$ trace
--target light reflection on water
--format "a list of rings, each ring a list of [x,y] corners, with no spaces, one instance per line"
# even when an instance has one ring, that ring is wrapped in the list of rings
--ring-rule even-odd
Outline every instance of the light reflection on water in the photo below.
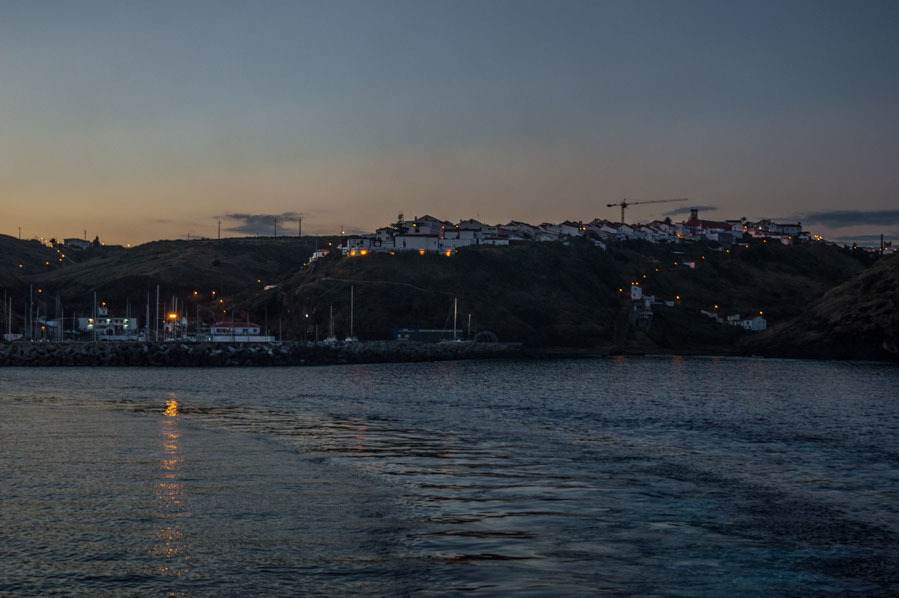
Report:
[[[155,543],[147,549],[149,553],[159,558],[159,563],[147,572],[154,575],[180,576],[189,572],[190,546],[181,525],[181,519],[186,516],[183,506],[184,485],[181,481],[181,466],[183,462],[183,456],[178,442],[182,435],[179,430],[177,418],[178,414],[178,403],[174,394],[170,392],[160,424],[160,441],[164,458],[159,461],[161,472],[155,491],[157,510],[155,516],[159,521],[159,527],[154,532]]]
[[[573,595],[594,593],[716,596],[721,595],[879,593],[899,583],[894,556],[899,546],[897,390],[899,370],[892,366],[758,360],[625,357],[607,360],[536,363],[479,362],[243,370],[91,370],[91,378],[67,369],[65,386],[17,369],[0,384],[0,398],[26,427],[38,416],[52,418],[52,407],[91,411],[113,452],[154,437],[153,515],[141,590],[206,595],[235,592],[235,584],[265,585],[267,593],[386,594]],[[111,465],[110,478],[130,513],[141,499],[132,495],[142,467],[138,456]],[[131,436],[110,432],[122,417],[135,429]],[[64,462],[48,466],[47,476],[67,470]],[[22,483],[20,500],[35,500]],[[32,544],[15,535],[25,555]],[[76,445],[80,432],[63,430]],[[152,579],[178,579],[176,586]],[[156,430],[141,432],[148,419]],[[98,588],[85,580],[85,593]],[[3,443],[4,456],[16,447]]]

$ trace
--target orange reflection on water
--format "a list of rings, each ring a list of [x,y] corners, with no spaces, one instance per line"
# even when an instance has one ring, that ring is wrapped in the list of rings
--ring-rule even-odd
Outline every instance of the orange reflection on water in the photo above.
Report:
[[[173,399],[166,401],[166,409],[163,414],[164,416],[174,417],[178,415],[178,405],[177,401]]]
[[[157,509],[155,515],[160,521],[160,527],[155,530],[153,542],[147,549],[149,553],[156,556],[159,560],[149,568],[148,572],[155,575],[178,576],[185,574],[189,571],[190,550],[191,546],[178,522],[187,515],[183,506],[184,490],[180,471],[184,461],[180,441],[182,435],[179,431],[179,406],[174,394],[170,392],[163,415],[167,417],[161,421],[160,440],[163,456],[159,463],[161,471],[154,491]]]

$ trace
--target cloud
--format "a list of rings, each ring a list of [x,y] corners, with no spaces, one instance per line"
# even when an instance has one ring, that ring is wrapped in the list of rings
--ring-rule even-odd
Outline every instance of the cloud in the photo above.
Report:
[[[899,210],[876,210],[868,211],[846,210],[813,212],[806,215],[803,219],[807,224],[817,224],[826,226],[830,228],[845,228],[855,226],[871,225],[888,226],[899,224]]]
[[[862,234],[860,235],[836,237],[834,240],[841,242],[872,243],[873,242],[880,243],[881,238],[880,234]],[[884,233],[883,238],[885,242],[894,241],[899,240],[899,232],[893,232],[891,233]]]
[[[288,231],[287,235],[296,231],[295,224],[297,219],[301,218],[303,214],[295,212],[286,212],[279,214],[257,214],[237,213],[225,214],[221,218],[237,222],[225,228],[226,231],[251,235],[260,234],[264,236],[274,235],[276,223],[279,234],[283,231]],[[284,223],[290,223],[289,227],[284,227]]]
[[[672,216],[684,214],[690,214],[691,210],[695,209],[701,212],[706,211],[714,211],[718,209],[718,208],[714,206],[710,206],[698,205],[699,206],[686,207],[678,208],[665,213],[666,216]]]

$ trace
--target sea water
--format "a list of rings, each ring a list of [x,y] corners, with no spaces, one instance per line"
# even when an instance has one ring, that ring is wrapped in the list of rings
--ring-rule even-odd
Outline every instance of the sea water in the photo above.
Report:
[[[0,368],[0,595],[204,596],[267,595],[565,596],[606,594],[651,596],[888,595],[899,591],[899,367],[883,364],[751,359],[632,357],[553,361],[484,361],[284,368],[177,369],[85,368]]]

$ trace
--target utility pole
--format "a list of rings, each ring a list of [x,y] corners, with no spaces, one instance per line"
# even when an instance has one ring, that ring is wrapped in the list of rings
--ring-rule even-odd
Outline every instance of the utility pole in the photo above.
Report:
[[[157,285],[156,294],[155,324],[155,341],[158,342],[159,340],[159,294],[160,290],[159,285]]]
[[[302,218],[298,218],[298,237],[301,237],[302,235]]]
[[[218,220],[218,240],[222,239],[221,238],[221,220]]]

